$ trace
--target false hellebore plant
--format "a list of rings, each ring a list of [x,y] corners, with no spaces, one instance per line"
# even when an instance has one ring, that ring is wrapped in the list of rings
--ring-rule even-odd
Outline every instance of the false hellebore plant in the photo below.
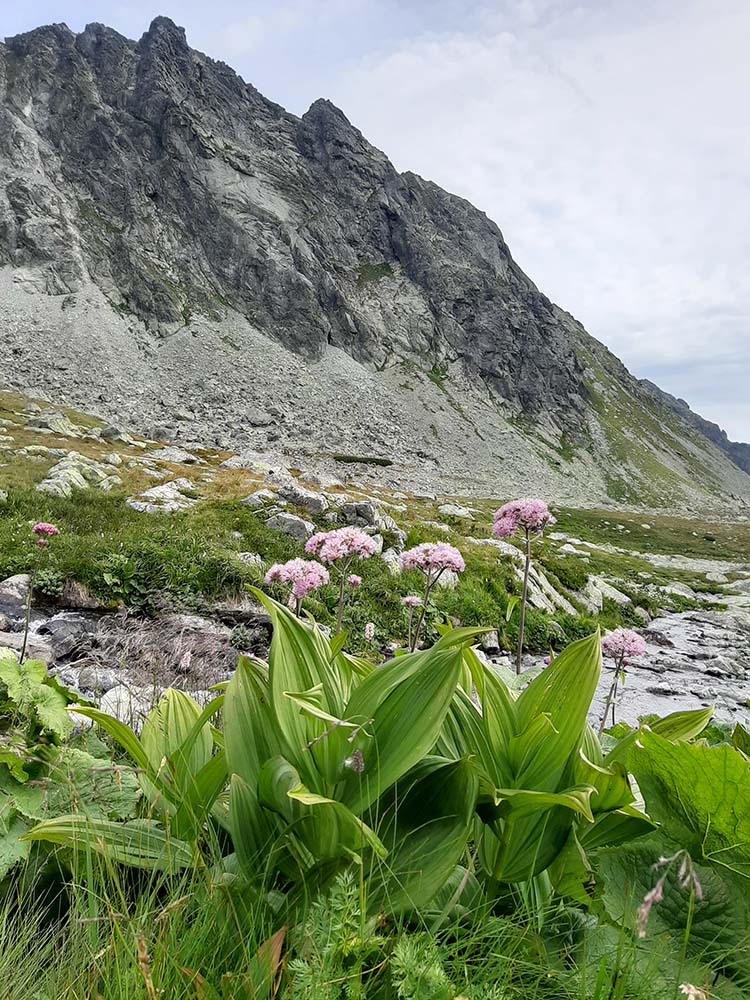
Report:
[[[523,586],[520,609],[519,636],[516,659],[516,673],[520,675],[524,635],[529,576],[531,564],[531,542],[534,536],[540,536],[548,525],[554,525],[556,521],[543,501],[538,499],[521,499],[507,503],[493,514],[493,532],[498,538],[508,538],[518,533],[525,538],[525,558]]]

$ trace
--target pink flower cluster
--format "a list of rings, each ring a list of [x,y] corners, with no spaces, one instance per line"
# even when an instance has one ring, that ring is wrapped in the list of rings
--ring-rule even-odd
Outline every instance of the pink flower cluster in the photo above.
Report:
[[[413,609],[422,606],[422,598],[417,595],[407,595],[401,599],[401,605],[406,608]]]
[[[50,538],[59,534],[59,530],[55,525],[44,522],[39,522],[34,524],[31,530],[37,537],[37,546],[43,548],[47,546]]]
[[[466,567],[461,553],[454,547],[444,542],[433,543],[429,542],[420,544],[402,553],[399,557],[399,566],[402,571],[417,569],[429,577],[436,575],[445,570],[450,570],[460,574]]]
[[[329,582],[329,574],[327,569],[318,562],[304,560],[298,557],[283,564],[277,563],[270,567],[264,578],[266,583],[272,583],[291,584],[293,597],[299,600],[305,598],[308,594]]]
[[[545,502],[539,499],[527,498],[509,502],[493,513],[493,533],[499,538],[507,538],[519,531],[527,532],[531,534],[541,533],[546,526],[555,524],[556,520],[549,510]]]
[[[364,637],[366,641],[371,642],[373,641],[375,634],[375,624],[372,622],[367,622],[364,628]]]
[[[602,655],[617,660],[643,656],[646,651],[646,642],[638,633],[630,629],[619,628],[604,636],[601,643]]]
[[[345,527],[338,529],[314,534],[306,543],[305,550],[308,554],[316,555],[323,562],[329,564],[353,557],[364,559],[371,557],[375,552],[376,544],[372,537],[357,527]]]
[[[347,582],[351,587],[356,588],[360,586],[362,582],[362,578],[358,575],[354,574],[350,574],[347,578]]]

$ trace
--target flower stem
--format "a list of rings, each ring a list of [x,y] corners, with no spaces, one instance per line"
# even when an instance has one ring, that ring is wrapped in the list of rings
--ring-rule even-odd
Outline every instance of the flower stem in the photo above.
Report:
[[[526,609],[531,558],[531,537],[528,529],[525,529],[526,547],[523,586],[520,608],[519,636],[516,660],[516,674],[521,675],[521,666],[524,636]]]
[[[426,585],[423,604],[410,645],[410,651],[413,652],[416,650],[418,644],[421,631],[427,610],[430,595],[432,588],[437,581],[443,571],[441,568],[433,579],[428,574]]]
[[[346,569],[341,571],[341,575],[339,583],[339,595],[337,615],[336,632],[337,636],[341,632],[342,628],[343,612],[345,596],[346,574]]]
[[[19,662],[23,663],[25,658],[29,633],[32,595],[32,583],[33,577],[30,575],[25,604],[25,613],[24,630],[22,646],[20,653]]]

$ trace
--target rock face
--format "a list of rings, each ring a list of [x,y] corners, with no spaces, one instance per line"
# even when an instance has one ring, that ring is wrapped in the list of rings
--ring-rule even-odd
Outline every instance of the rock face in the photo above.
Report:
[[[190,49],[182,29],[159,17],[137,43],[97,23],[77,35],[61,24],[40,28],[0,44],[0,325],[0,370],[11,384],[91,407],[148,433],[155,427],[188,441],[227,446],[278,447],[292,455],[316,452],[394,463],[401,482],[509,490],[531,479],[537,490],[580,502],[654,487],[654,460],[666,471],[652,499],[693,502],[727,492],[750,496],[750,479],[703,432],[637,382],[567,314],[552,304],[516,265],[498,227],[470,204],[411,173],[399,173],[331,103],[320,99],[299,119],[257,93],[228,67]]]

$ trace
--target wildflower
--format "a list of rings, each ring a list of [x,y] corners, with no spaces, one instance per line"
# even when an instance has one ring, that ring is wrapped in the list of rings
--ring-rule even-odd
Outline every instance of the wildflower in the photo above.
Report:
[[[347,578],[347,582],[351,587],[356,588],[360,586],[362,582],[362,578],[355,574],[350,574]]]
[[[316,555],[324,563],[329,564],[344,560],[348,561],[354,558],[365,559],[371,557],[375,553],[376,543],[372,537],[357,527],[345,527],[327,532],[316,533],[308,540],[305,546],[306,553]]]
[[[35,577],[41,566],[43,551],[48,547],[49,539],[59,534],[59,529],[54,525],[47,522],[36,522],[31,527],[32,534],[36,536],[36,545],[39,552],[31,574],[31,581],[27,593],[25,613],[24,631],[19,661],[24,662],[27,647],[31,615],[32,599]]]
[[[612,711],[612,725],[615,725],[615,706],[618,686],[621,680],[624,684],[626,666],[628,659],[642,656],[646,651],[646,642],[638,633],[630,629],[618,628],[603,637],[601,643],[602,656],[614,659],[614,676],[607,695],[603,712],[599,727],[600,734],[604,731],[607,715],[611,705]]]
[[[522,594],[520,606],[519,636],[516,657],[516,673],[520,675],[522,659],[529,577],[531,565],[531,540],[533,536],[541,535],[545,527],[555,524],[556,520],[549,510],[545,501],[533,498],[526,498],[508,502],[493,513],[492,531],[497,537],[507,538],[519,532],[525,539],[525,559]]]
[[[651,867],[656,871],[664,869],[663,873],[658,879],[653,888],[646,893],[636,915],[636,927],[639,938],[644,938],[646,934],[646,926],[652,906],[662,901],[665,882],[667,878],[676,866],[678,867],[676,880],[681,889],[690,889],[692,897],[699,901],[703,899],[703,891],[690,855],[686,850],[681,850],[669,857],[662,857]]]
[[[364,628],[364,637],[367,642],[372,642],[375,636],[375,624],[372,622],[367,622]]]
[[[59,530],[55,525],[44,522],[39,522],[34,524],[31,530],[35,534],[39,536],[44,536],[51,537],[59,534]]]
[[[289,599],[289,606],[299,614],[302,600],[313,591],[329,582],[329,574],[327,569],[318,562],[305,560],[298,558],[290,560],[283,564],[276,563],[270,567],[264,578],[265,583],[278,583],[291,585],[291,591]]]
[[[363,753],[360,749],[355,749],[350,756],[344,762],[344,766],[352,770],[356,774],[361,774],[365,769],[365,765]]]
[[[446,569],[457,573],[463,572],[465,565],[462,555],[456,548],[444,542],[436,543],[422,543],[402,553],[399,557],[399,566],[402,571],[417,569],[424,573],[428,577],[434,574],[436,577]]]
[[[679,985],[680,991],[690,1000],[709,1000],[706,992],[691,984],[685,983]]]
[[[339,594],[336,633],[341,632],[346,582],[356,588],[362,580],[354,574],[349,573],[351,565],[355,559],[368,559],[375,553],[376,543],[372,537],[357,527],[345,527],[325,532],[316,533],[308,540],[305,546],[306,553],[315,555],[324,563],[330,566],[339,576]]]
[[[529,534],[540,534],[547,526],[556,524],[556,520],[549,510],[545,502],[539,499],[528,498],[516,500],[505,504],[493,514],[493,532],[497,537],[506,538],[518,532]]]
[[[653,888],[646,893],[641,904],[638,909],[636,921],[638,936],[643,939],[646,935],[646,927],[648,919],[652,906],[662,901],[663,897],[663,891],[666,874],[659,878]]]
[[[612,658],[616,660],[628,657],[641,657],[646,651],[646,642],[638,633],[630,629],[619,628],[604,636],[601,643],[603,656]]]
[[[417,595],[407,595],[401,599],[401,605],[406,608],[413,609],[422,605],[422,598]]]
[[[437,581],[445,571],[460,573],[465,569],[464,559],[458,549],[444,542],[422,543],[402,553],[399,557],[399,567],[402,571],[419,570],[425,576],[425,592],[420,601],[422,608],[413,635],[411,625],[413,610],[418,606],[412,595],[402,600],[402,604],[410,609],[409,634],[409,645],[411,652],[416,649],[429,602],[430,594]]]

